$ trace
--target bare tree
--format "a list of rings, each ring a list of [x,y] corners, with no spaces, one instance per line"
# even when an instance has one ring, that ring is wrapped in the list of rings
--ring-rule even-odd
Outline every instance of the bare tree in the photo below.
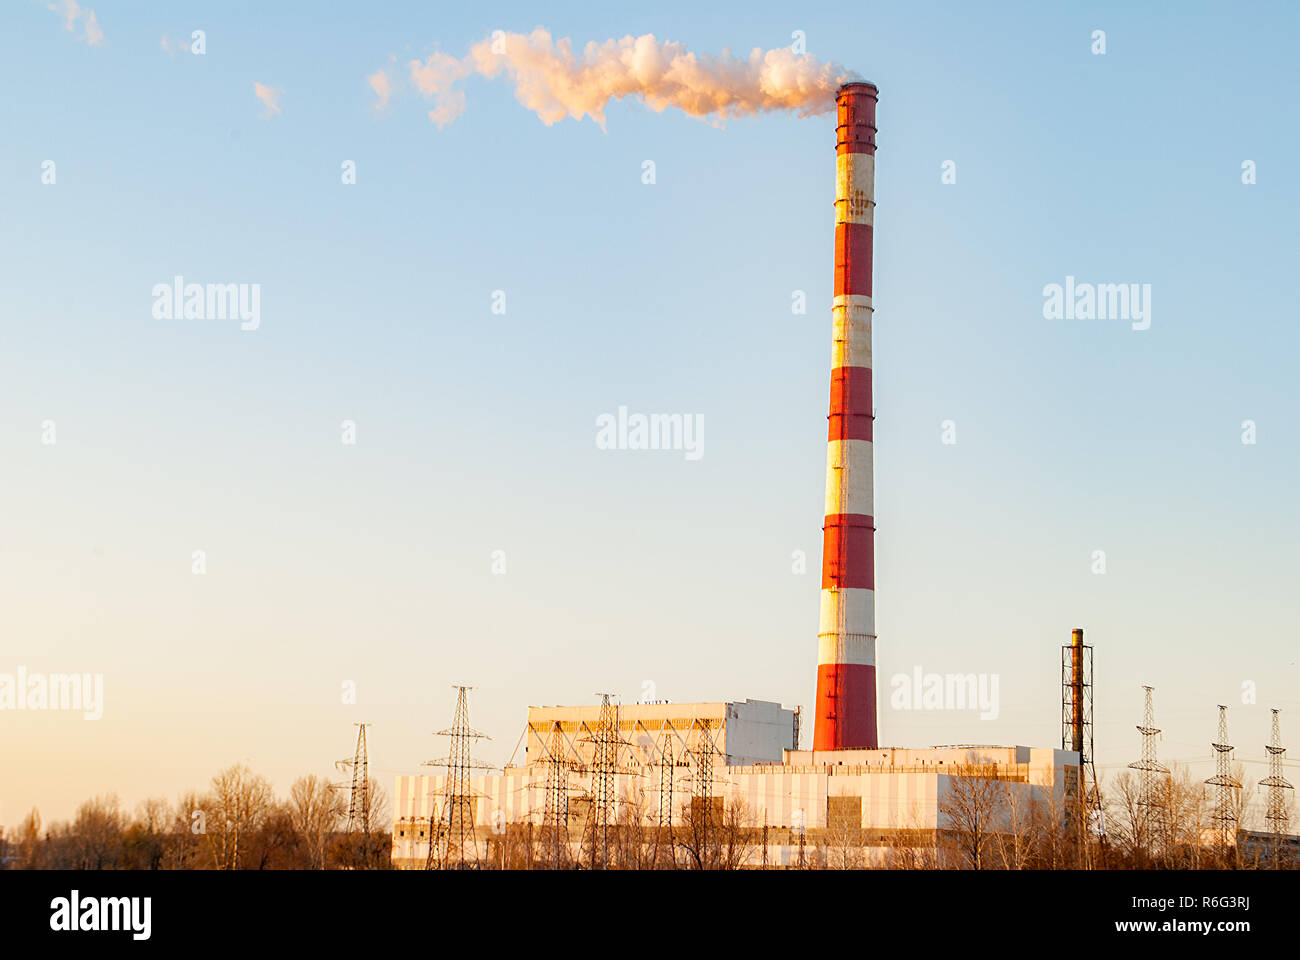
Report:
[[[200,869],[213,865],[210,856],[206,856],[206,813],[203,808],[203,799],[193,790],[180,796],[172,809],[170,826],[167,831],[161,868],[166,869]]]
[[[260,824],[249,836],[249,841],[245,846],[246,855],[241,856],[245,867],[259,870],[280,869],[296,869],[308,866],[308,858],[301,838],[294,826],[292,812],[288,804],[273,801]]]
[[[1027,869],[1033,855],[1042,819],[1036,816],[1036,801],[1033,791],[1016,789],[1016,785],[1008,784],[1005,799],[1005,831],[995,834],[993,845],[998,868],[1009,870]]]
[[[1077,818],[1080,807],[1064,789],[1058,789],[1055,780],[1044,784],[1037,803],[1032,807],[1034,850],[1033,864],[1035,868],[1057,870],[1070,868],[1078,853]]]
[[[313,774],[297,778],[290,790],[289,807],[292,825],[304,845],[309,867],[317,870],[324,869],[329,839],[337,828],[344,813],[344,806],[342,798],[325,779]]]
[[[991,866],[988,857],[994,833],[1004,823],[1007,799],[1007,784],[979,765],[972,763],[958,763],[940,783],[942,794],[938,805],[942,830],[946,830],[961,863],[971,869],[980,870]],[[942,788],[946,778],[947,789]]]
[[[690,867],[699,870],[710,870],[719,868],[718,837],[722,819],[722,797],[710,797],[707,804],[703,798],[693,797],[681,807],[682,830],[676,845],[683,852]]]
[[[1155,792],[1153,816],[1157,832],[1157,855],[1159,865],[1166,869],[1201,869],[1208,852],[1213,858],[1213,851],[1207,851],[1206,843],[1209,833],[1211,812],[1204,786],[1185,765],[1173,764],[1169,776],[1161,779]]]
[[[41,836],[42,820],[38,809],[34,806],[20,825],[16,839],[18,863],[25,868],[34,869],[42,867],[42,841]]]
[[[163,868],[172,816],[168,802],[163,798],[150,798],[138,803],[135,819],[126,830],[123,841],[125,859],[128,866],[138,869],[156,870]]]
[[[536,844],[533,823],[525,822],[502,822],[499,828],[494,828],[494,835],[489,845],[488,864],[503,869],[532,869],[536,850]]]
[[[213,777],[210,793],[203,800],[202,811],[205,815],[206,840],[213,865],[216,869],[233,870],[240,867],[243,849],[252,834],[263,824],[271,810],[273,799],[271,787],[264,777],[254,774],[245,764],[235,764]]]
[[[826,864],[831,869],[861,869],[865,864],[861,806],[859,798],[829,798],[827,824],[825,836]],[[857,804],[846,804],[847,809],[839,809],[833,801],[846,799],[857,800]]]
[[[685,862],[690,868],[700,870],[737,870],[749,865],[760,842],[760,829],[755,827],[747,804],[739,798],[728,803],[722,796],[715,796],[707,806],[696,797],[682,806],[681,813],[681,829],[674,831],[674,837],[658,840],[659,849],[651,854],[656,864],[662,868],[674,869],[676,865],[669,851],[680,850],[685,856]]]
[[[121,858],[124,825],[118,797],[112,793],[86,800],[79,806],[75,819],[67,831],[61,858],[64,866],[75,869],[110,869],[118,866]]]
[[[1118,851],[1126,860],[1128,866],[1141,869],[1148,866],[1152,853],[1155,829],[1155,819],[1152,811],[1143,802],[1141,782],[1138,776],[1127,769],[1114,776],[1107,794],[1107,819],[1110,826],[1109,834],[1112,842],[1117,845]]]
[[[161,833],[167,829],[171,816],[171,809],[167,799],[160,797],[144,799],[137,805],[136,820],[148,833]]]
[[[1235,861],[1235,843],[1225,847],[1213,843],[1213,804],[1204,786],[1185,765],[1174,764],[1167,775],[1161,775],[1155,782],[1149,797],[1144,795],[1140,778],[1124,770],[1110,781],[1106,807],[1108,830],[1107,838],[1122,863],[1130,868],[1195,869],[1226,866]],[[1239,817],[1248,802],[1248,796],[1235,799],[1234,810]]]
[[[921,803],[913,801],[906,813],[900,811],[898,819],[901,826],[887,837],[883,864],[891,869],[921,870],[938,868],[937,831],[929,826],[922,813]]]
[[[735,799],[726,804],[721,818],[718,857],[720,869],[737,870],[749,865],[758,843],[758,838],[748,806],[742,799]]]
[[[616,820],[617,862],[624,869],[644,869],[654,865],[653,851],[647,836],[648,801],[640,784],[633,784],[620,806]]]
[[[391,869],[391,839],[392,816],[388,794],[373,777],[367,781],[370,804],[370,833],[366,843],[363,862],[366,869]]]
[[[1253,829],[1252,821],[1255,815],[1253,804],[1257,784],[1247,776],[1244,765],[1239,762],[1233,764],[1231,774],[1243,787],[1232,792],[1230,810],[1238,831]],[[1231,850],[1233,861],[1238,865],[1243,865],[1240,848],[1234,835]]]

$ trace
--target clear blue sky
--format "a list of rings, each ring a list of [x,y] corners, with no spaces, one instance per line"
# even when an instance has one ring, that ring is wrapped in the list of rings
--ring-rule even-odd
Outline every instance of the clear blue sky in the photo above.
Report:
[[[497,28],[592,40],[649,33],[707,52],[782,47],[801,29],[810,51],[880,85],[875,280],[877,571],[882,740],[898,745],[962,742],[1059,744],[1059,649],[1076,625],[1097,645],[1097,759],[1108,768],[1137,758],[1141,682],[1155,684],[1165,758],[1209,758],[1216,703],[1227,703],[1240,759],[1262,760],[1271,705],[1300,753],[1300,669],[1296,663],[1298,404],[1296,9],[1287,3],[1133,8],[1131,4],[746,4],[721,13],[669,1],[620,12],[605,5],[239,4],[93,4],[101,43],[36,0],[22,0],[0,15],[0,309],[0,668],[103,673],[105,718],[0,712],[0,824],[33,806],[62,818],[87,794],[113,789],[127,801],[203,786],[218,768],[245,758],[279,788],[352,752],[353,720],[372,720],[373,766],[384,781],[444,752],[455,682],[473,684],[473,723],[493,736],[483,756],[504,763],[533,704],[589,702],[598,689],[681,701],[762,698],[811,708],[814,688],[830,331],[834,120],[774,115],[714,125],[631,102],[612,105],[606,123],[540,123],[500,80],[467,79],[465,115],[440,131],[412,93],[376,112],[368,74],[440,50],[458,56]],[[1000,675],[1001,716],[889,710],[888,678],[922,669]],[[218,320],[154,320],[151,288],[180,274],[193,281],[261,284],[261,329]],[[595,449],[595,418],[618,409],[703,415],[705,456]],[[1065,279],[1152,284],[1152,325],[1042,318],[1043,288]],[[205,56],[161,48],[203,28]],[[267,116],[253,83],[277,90],[279,113]],[[791,314],[791,291],[807,291],[808,314]],[[339,442],[343,419],[357,422],[356,446]],[[791,574],[793,550],[807,551],[809,573]],[[42,421],[56,421],[58,444],[41,445]],[[958,443],[940,443],[941,421],[956,421]],[[357,683],[358,705],[339,703],[344,681]],[[356,161],[357,184],[340,183],[342,161]],[[491,551],[506,551],[507,573],[492,575]],[[207,551],[207,575],[190,573],[196,549]],[[1241,184],[1242,161],[1256,162],[1258,183]],[[507,314],[491,313],[492,291],[506,291]],[[1257,422],[1258,443],[1240,442],[1245,419]],[[1092,574],[1092,551],[1106,551],[1107,574]],[[1106,31],[1106,55],[1090,52],[1095,29]]]

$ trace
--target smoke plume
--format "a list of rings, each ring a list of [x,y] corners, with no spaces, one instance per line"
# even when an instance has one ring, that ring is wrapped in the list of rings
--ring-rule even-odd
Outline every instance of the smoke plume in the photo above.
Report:
[[[761,112],[791,110],[805,116],[833,110],[837,86],[858,77],[840,66],[783,47],[765,51],[755,48],[744,58],[725,51],[716,55],[693,53],[680,43],[657,40],[652,34],[589,43],[577,53],[569,39],[553,40],[548,30],[539,28],[526,35],[499,31],[471,48],[463,59],[437,52],[424,61],[412,60],[406,65],[411,85],[432,104],[428,117],[442,129],[464,111],[467,99],[457,84],[474,73],[492,79],[504,76],[514,84],[516,98],[549,126],[565,118],[590,117],[604,129],[606,107],[613,100],[636,97],[657,113],[673,106],[692,116],[710,118],[717,122]],[[392,80],[382,69],[367,79],[385,105]]]

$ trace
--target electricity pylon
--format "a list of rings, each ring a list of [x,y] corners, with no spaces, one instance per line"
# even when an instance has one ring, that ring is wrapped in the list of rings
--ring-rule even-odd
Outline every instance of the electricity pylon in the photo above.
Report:
[[[710,733],[712,721],[706,718],[696,719],[694,726],[698,727],[700,732],[694,752],[694,770],[692,780],[692,799],[691,824],[701,869],[711,869],[709,829],[711,820],[715,820],[712,810],[713,788],[715,782],[713,772],[714,756],[718,751]]]
[[[1142,755],[1140,760],[1129,764],[1129,768],[1140,771],[1139,803],[1148,809],[1158,804],[1156,786],[1158,774],[1168,774],[1168,768],[1158,762],[1158,740],[1161,730],[1155,726],[1152,698],[1154,688],[1148,685],[1143,685],[1145,695],[1143,723],[1137,727],[1142,737]]]
[[[566,864],[568,853],[568,822],[569,774],[576,764],[568,755],[564,736],[559,721],[554,721],[546,748],[545,762],[546,770],[544,812],[541,839],[544,860],[551,869],[560,869]]]
[[[458,694],[452,726],[435,734],[450,737],[448,757],[425,762],[424,766],[446,766],[446,780],[440,794],[445,798],[441,810],[435,810],[430,819],[430,842],[426,869],[461,869],[480,865],[475,829],[474,795],[470,781],[470,771],[494,769],[491,765],[473,761],[471,754],[472,741],[490,737],[469,727],[468,686],[453,685]]]
[[[371,800],[368,773],[368,754],[366,728],[372,724],[365,722],[357,722],[358,736],[353,758],[339,761],[336,765],[341,771],[351,770],[351,780],[347,827],[349,834],[358,829],[368,835],[370,830],[370,820]]]
[[[336,761],[336,768],[341,772],[351,772],[351,778],[347,826],[346,830],[350,838],[359,833],[361,838],[357,848],[362,864],[368,864],[371,835],[371,824],[370,820],[372,800],[368,770],[368,751],[366,728],[372,724],[357,721],[358,735],[353,758]],[[335,790],[349,789],[349,784],[331,784]]]
[[[1294,790],[1293,785],[1283,777],[1283,760],[1286,750],[1281,746],[1279,710],[1273,708],[1270,743],[1266,748],[1269,759],[1269,776],[1258,783],[1268,788],[1265,819],[1273,836],[1274,858],[1274,867],[1278,865],[1281,837],[1287,832],[1289,820],[1287,790]]]
[[[611,820],[616,821],[617,775],[639,775],[640,771],[619,766],[619,748],[633,746],[621,738],[618,705],[611,701],[612,693],[596,694],[601,697],[601,706],[595,730],[580,740],[593,744],[593,759],[591,765],[591,802],[584,842],[588,852],[591,870],[599,866],[607,869],[609,864],[609,837]]]
[[[664,735],[659,764],[660,770],[658,828],[655,847],[655,867],[660,867],[663,860],[670,866],[675,865],[676,859],[673,831],[673,798],[675,781],[678,769],[690,767],[689,761],[675,759],[673,744],[674,732],[671,728]],[[662,845],[667,839],[666,852]]]
[[[1204,782],[1216,788],[1216,802],[1212,818],[1221,844],[1227,845],[1234,839],[1237,820],[1233,791],[1241,788],[1242,784],[1231,773],[1232,745],[1228,744],[1226,705],[1218,705],[1219,715],[1217,740],[1211,744],[1216,754],[1216,774]]]
[[[1144,710],[1143,721],[1137,728],[1142,737],[1140,760],[1129,764],[1129,768],[1139,772],[1138,808],[1140,821],[1142,826],[1140,846],[1145,849],[1151,845],[1152,834],[1161,821],[1160,815],[1161,803],[1157,787],[1160,777],[1168,774],[1168,769],[1158,761],[1158,741],[1161,731],[1155,725],[1152,697],[1154,688],[1144,684]]]

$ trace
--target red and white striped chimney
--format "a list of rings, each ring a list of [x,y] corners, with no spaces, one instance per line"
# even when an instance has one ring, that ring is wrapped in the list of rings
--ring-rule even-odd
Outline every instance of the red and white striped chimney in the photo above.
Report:
[[[875,124],[878,89],[871,83],[849,83],[838,90],[833,339],[814,750],[877,748],[878,744],[876,705],[874,598],[874,538],[871,345]]]

